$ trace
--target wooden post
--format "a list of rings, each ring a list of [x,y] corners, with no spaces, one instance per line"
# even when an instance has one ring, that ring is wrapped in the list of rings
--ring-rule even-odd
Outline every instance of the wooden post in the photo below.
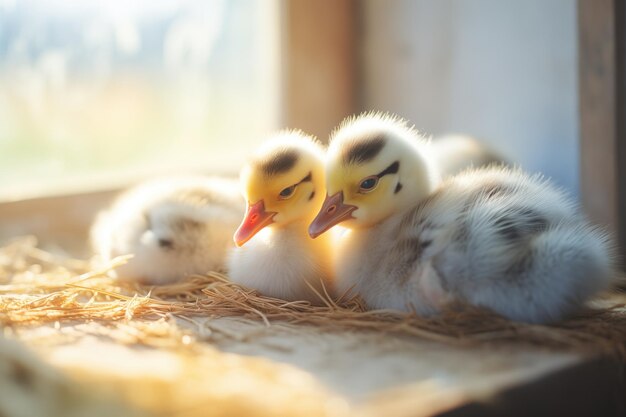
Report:
[[[283,97],[282,101],[283,125],[292,128],[299,128],[318,137],[321,141],[326,141],[331,130],[345,117],[357,111],[356,99],[357,67],[357,39],[358,3],[354,0],[284,0],[282,7],[283,34],[282,38],[283,62]]]
[[[581,186],[581,194],[584,207],[593,220],[601,224],[608,225],[614,232],[620,246],[620,254],[626,259],[626,144],[626,41],[624,24],[626,23],[626,7],[623,0],[578,0],[579,30],[579,71]]]

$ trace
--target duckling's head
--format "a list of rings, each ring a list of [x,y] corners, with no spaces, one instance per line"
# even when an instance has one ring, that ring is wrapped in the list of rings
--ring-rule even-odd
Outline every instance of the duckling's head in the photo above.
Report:
[[[363,228],[370,227],[416,204],[432,191],[437,181],[436,171],[431,165],[433,160],[427,155],[429,147],[427,142],[412,128],[404,121],[396,117],[378,113],[367,113],[360,116],[345,120],[339,128],[333,132],[327,155],[326,172],[326,182],[327,196],[319,213],[309,228],[309,234],[313,237],[320,235],[334,225],[340,223],[349,228]]]
[[[233,237],[237,246],[241,246],[266,226],[283,227],[296,221],[307,224],[315,217],[324,197],[324,150],[314,138],[300,131],[282,131],[275,135],[259,149],[251,160],[243,168],[240,176],[242,191],[247,203],[246,215]]]

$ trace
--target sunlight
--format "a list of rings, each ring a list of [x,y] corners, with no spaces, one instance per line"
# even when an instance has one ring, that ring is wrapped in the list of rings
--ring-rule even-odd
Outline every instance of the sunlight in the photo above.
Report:
[[[134,2],[113,2],[63,0],[16,2],[0,0],[0,157],[0,184],[5,191],[81,176],[81,180],[94,175],[120,175],[133,172],[162,173],[180,169],[235,173],[245,154],[240,149],[251,147],[277,126],[279,109],[278,6],[274,0],[263,5],[247,0],[229,2],[190,0],[176,2],[139,0]]]

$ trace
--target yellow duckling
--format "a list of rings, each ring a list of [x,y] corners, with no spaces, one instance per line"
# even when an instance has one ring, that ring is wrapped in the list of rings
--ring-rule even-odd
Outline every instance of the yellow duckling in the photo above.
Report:
[[[321,240],[313,240],[307,233],[308,226],[318,212],[324,198],[324,150],[312,137],[298,131],[283,131],[276,135],[259,149],[249,163],[243,167],[240,177],[243,194],[248,206],[244,219],[233,236],[237,247],[231,253],[229,264],[229,275],[232,281],[257,290],[265,295],[286,300],[307,300],[317,304],[321,301],[310,286],[323,293],[322,282],[328,287],[332,280],[330,255],[331,239],[330,235]]]
[[[466,171],[441,183],[437,181],[437,170],[430,165],[429,147],[415,131],[396,118],[378,114],[367,114],[348,120],[333,134],[327,157],[327,198],[309,230],[314,238],[339,223],[350,229],[338,245],[336,273],[338,291],[351,288],[363,297],[370,307],[413,311],[426,315],[436,313],[449,301],[458,300],[491,309],[508,318],[531,322],[548,322],[558,320],[580,307],[590,296],[608,287],[613,279],[611,249],[606,235],[589,224],[569,197],[540,176],[530,176],[520,171],[496,167]]]

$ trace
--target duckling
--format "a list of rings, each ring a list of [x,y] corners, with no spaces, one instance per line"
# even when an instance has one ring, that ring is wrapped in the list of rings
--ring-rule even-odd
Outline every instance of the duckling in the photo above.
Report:
[[[413,311],[421,315],[437,314],[448,302],[459,301],[488,308],[512,320],[541,323],[559,320],[576,310],[589,297],[610,285],[612,278],[612,250],[607,235],[589,224],[568,196],[540,176],[500,167],[469,170],[438,183],[436,169],[429,161],[428,146],[419,135],[402,120],[382,114],[366,114],[346,121],[333,134],[327,157],[327,197],[318,215],[309,227],[310,236],[317,237],[339,222],[348,229],[337,247],[336,284],[340,292],[352,288],[371,308]]]
[[[247,202],[247,211],[245,217],[234,235],[234,240],[237,246],[231,253],[228,274],[232,281],[257,290],[264,295],[291,301],[306,300],[317,305],[321,300],[310,286],[320,293],[324,290],[322,283],[328,288],[332,282],[332,274],[330,258],[331,240],[330,235],[319,241],[309,237],[307,229],[320,207],[324,198],[324,151],[314,138],[300,131],[281,131],[261,147],[242,170],[240,175],[243,194]]]
[[[238,190],[237,181],[233,179],[190,176],[152,180],[138,185],[123,193],[109,208],[98,215],[91,229],[91,241],[95,252],[106,262],[119,255],[131,254],[135,255],[127,263],[115,269],[115,274],[119,279],[134,280],[149,284],[164,284],[173,282],[191,274],[225,269],[228,248],[232,246],[232,234],[236,229],[245,207]]]
[[[449,134],[433,138],[430,144],[435,163],[441,177],[445,178],[459,173],[471,167],[484,167],[497,164],[505,164],[504,159],[491,149],[483,142],[472,136],[459,134]]]

